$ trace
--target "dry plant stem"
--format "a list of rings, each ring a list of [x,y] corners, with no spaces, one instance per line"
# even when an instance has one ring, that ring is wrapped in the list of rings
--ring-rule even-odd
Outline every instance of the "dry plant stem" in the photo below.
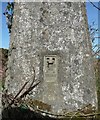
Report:
[[[72,120],[72,118],[79,112],[75,112],[71,117],[70,120]]]
[[[25,82],[25,83],[16,95],[13,99],[9,105],[10,107],[14,102],[15,100],[25,87],[28,83],[30,81]]]
[[[41,81],[39,81],[39,82],[27,89],[19,98],[22,99],[24,97],[37,86]]]
[[[32,82],[28,88],[19,98],[23,98],[24,94],[23,96],[24,93],[28,92],[28,90],[32,87],[34,82],[35,82],[35,71],[33,67],[34,74]],[[27,94],[28,94],[29,93],[27,93]]]
[[[9,105],[11,106],[14,102],[15,100],[25,87],[29,82],[30,80],[26,82],[25,83],[16,95],[13,99]],[[33,67],[34,74],[32,82],[28,89],[30,89],[33,84],[35,80],[35,71]]]
[[[79,115],[75,115],[80,112],[79,111],[74,113],[73,115],[65,115],[61,114],[63,115],[57,114],[59,115],[48,112],[35,108],[34,109],[30,106],[27,107],[31,110],[31,111],[40,113],[41,114],[45,113],[47,116],[51,116],[55,118],[63,118],[61,119],[66,118],[67,118],[68,116],[69,120],[72,120],[74,116],[77,117],[84,118],[88,119],[86,118],[91,117],[98,115],[100,115],[100,113],[95,113],[91,114],[93,113],[89,114],[85,115],[86,114]],[[69,111],[67,114],[70,113]]]
[[[90,114],[85,115],[84,113],[85,118],[86,117],[91,116],[100,115],[100,113],[94,113]]]

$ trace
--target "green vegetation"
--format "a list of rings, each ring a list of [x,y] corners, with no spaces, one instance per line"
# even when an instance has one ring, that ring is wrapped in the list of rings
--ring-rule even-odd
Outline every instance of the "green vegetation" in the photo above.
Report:
[[[4,14],[6,18],[6,22],[8,27],[9,33],[11,33],[12,23],[14,11],[14,2],[10,2],[12,3],[8,2],[4,13],[2,14]]]
[[[28,109],[18,108],[20,107],[16,107],[14,108],[4,109],[2,116],[3,117],[2,120],[20,120],[18,119],[25,120],[100,120],[100,114],[96,115],[82,115],[84,116],[80,115],[75,115],[75,113],[71,115],[63,116],[57,117],[59,116],[53,117],[49,117],[49,115],[45,115],[45,116],[40,113],[41,112],[32,111]]]

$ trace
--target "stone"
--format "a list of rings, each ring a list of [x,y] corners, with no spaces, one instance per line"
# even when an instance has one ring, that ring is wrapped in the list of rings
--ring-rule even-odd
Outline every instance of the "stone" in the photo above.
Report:
[[[96,82],[95,79],[92,62],[92,56],[91,45],[88,30],[87,19],[85,7],[85,3],[81,2],[68,2],[70,3],[64,2],[38,2],[29,3],[20,2],[15,4],[13,22],[10,43],[10,48],[9,48],[11,52],[9,56],[8,69],[9,74],[8,74],[5,86],[11,94],[16,95],[26,81],[31,80],[23,91],[28,88],[32,81],[34,76],[33,67],[35,71],[35,81],[41,81],[39,85],[34,89],[28,97],[41,101],[51,106],[52,109],[51,112],[56,114],[63,113],[64,108],[68,111],[74,111],[81,108],[85,105],[91,104],[97,108]]]
[[[6,76],[7,65],[8,55],[8,49],[0,48],[0,120],[1,120],[2,115],[1,114],[3,108],[2,103],[2,90],[4,89],[4,85]]]

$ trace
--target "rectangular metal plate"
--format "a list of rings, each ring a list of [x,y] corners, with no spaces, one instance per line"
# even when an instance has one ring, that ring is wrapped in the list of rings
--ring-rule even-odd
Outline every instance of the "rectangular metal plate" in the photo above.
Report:
[[[57,55],[46,55],[48,56],[44,56],[44,78],[45,82],[53,82],[57,81],[58,67],[58,59]]]

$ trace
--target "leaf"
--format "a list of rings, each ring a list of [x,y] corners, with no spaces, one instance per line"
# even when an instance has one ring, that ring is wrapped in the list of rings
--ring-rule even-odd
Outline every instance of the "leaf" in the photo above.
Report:
[[[11,7],[11,5],[7,5],[7,10],[10,11]]]
[[[20,108],[24,109],[28,109],[28,106],[26,104],[22,104],[21,103]]]

